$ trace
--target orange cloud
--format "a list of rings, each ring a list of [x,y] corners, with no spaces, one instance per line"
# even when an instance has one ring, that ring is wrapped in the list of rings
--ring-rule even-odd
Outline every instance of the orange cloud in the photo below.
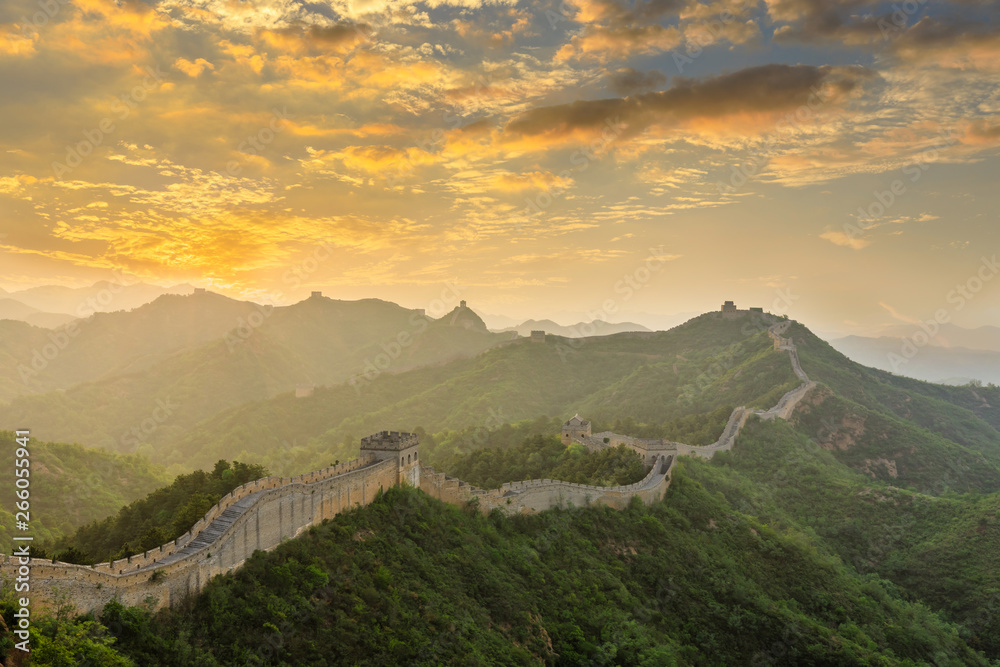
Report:
[[[994,117],[990,119],[981,119],[971,122],[966,126],[961,140],[964,144],[976,146],[990,146],[1000,144],[1000,117]]]
[[[258,75],[261,73],[266,62],[266,54],[260,54],[253,46],[244,44],[238,44],[224,39],[219,42],[219,47],[225,54],[229,55],[233,62],[249,69]]]
[[[505,173],[496,177],[493,182],[493,187],[498,190],[509,192],[518,192],[526,190],[546,190],[557,189],[561,190],[571,187],[574,182],[571,178],[558,176],[549,172],[540,171],[536,170],[519,174]]]
[[[403,177],[409,175],[415,168],[435,163],[437,159],[434,155],[416,147],[398,148],[387,146],[349,146],[339,151],[310,151],[311,159],[305,163],[307,168],[320,169],[334,162],[339,162],[348,170],[387,177]]]
[[[852,237],[843,232],[830,231],[832,232],[826,232],[820,235],[821,238],[839,246],[848,247],[855,250],[860,250],[870,245],[870,241],[864,239]]]
[[[603,63],[612,60],[623,60],[635,54],[652,54],[674,49],[682,43],[682,35],[676,27],[665,27],[658,24],[609,27],[587,27],[582,35],[574,37],[556,53],[555,60],[561,62],[573,59],[582,60],[591,60]]]
[[[7,25],[0,25],[0,55],[15,56],[28,56],[36,53],[34,37],[23,34],[18,26],[13,24]]]
[[[203,58],[199,58],[192,62],[184,58],[178,58],[174,63],[174,68],[188,75],[189,77],[196,78],[202,74],[205,70],[214,70],[215,66],[211,63]]]
[[[280,29],[259,30],[256,37],[267,46],[279,52],[291,55],[301,55],[333,52],[339,54],[347,53],[359,44],[369,41],[371,37],[372,27],[363,23],[342,23],[327,27],[312,25],[301,25]]]

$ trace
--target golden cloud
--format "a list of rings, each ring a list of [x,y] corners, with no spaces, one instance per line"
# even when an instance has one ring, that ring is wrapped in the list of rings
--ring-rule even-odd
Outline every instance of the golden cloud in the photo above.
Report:
[[[184,58],[178,58],[174,63],[174,68],[193,78],[198,78],[205,70],[214,70],[215,66],[211,63],[203,58],[199,58],[192,62]]]
[[[870,241],[863,239],[850,236],[843,232],[831,231],[820,234],[820,238],[839,246],[848,247],[855,250],[860,250],[870,245]]]

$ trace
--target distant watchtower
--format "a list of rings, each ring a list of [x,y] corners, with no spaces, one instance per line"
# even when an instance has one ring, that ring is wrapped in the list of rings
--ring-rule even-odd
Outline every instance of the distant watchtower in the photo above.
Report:
[[[377,460],[395,460],[397,464],[398,475],[397,484],[408,484],[418,488],[420,484],[420,467],[418,461],[418,435],[411,433],[392,431],[382,431],[361,439],[360,450],[362,457],[367,453],[374,455]]]
[[[737,308],[733,301],[727,299],[722,306],[721,312],[726,313],[733,313],[737,312]]]
[[[531,342],[536,343],[545,343],[545,330],[532,330],[530,333],[530,338]]]
[[[576,437],[589,437],[592,435],[591,422],[583,419],[577,414],[572,418],[564,423],[562,430],[562,441],[564,445],[569,446]]]

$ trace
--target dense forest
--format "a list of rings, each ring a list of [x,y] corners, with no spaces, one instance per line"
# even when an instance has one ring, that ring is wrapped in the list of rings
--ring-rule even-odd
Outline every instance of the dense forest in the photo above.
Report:
[[[678,475],[666,501],[647,507],[637,502],[624,512],[597,507],[506,518],[446,506],[413,489],[393,488],[371,506],[344,513],[270,553],[259,552],[237,573],[215,579],[202,594],[174,610],[155,614],[110,603],[96,619],[80,618],[60,624],[40,624],[34,632],[36,665],[59,665],[59,654],[113,652],[128,660],[101,664],[163,665],[482,664],[625,665],[770,664],[861,665],[990,665],[962,637],[969,630],[950,624],[873,573],[860,573],[793,525],[775,526],[742,511],[686,472]]]
[[[146,496],[153,489],[163,486],[170,480],[161,468],[152,464],[143,456],[132,454],[120,454],[85,448],[78,445],[44,442],[31,438],[29,447],[31,466],[31,525],[33,534],[39,542],[51,543],[75,532],[80,526],[105,518],[126,504]],[[6,553],[10,553],[15,524],[15,486],[5,481],[0,487],[0,545]],[[0,431],[0,469],[7,471],[14,470],[15,437],[13,431]]]

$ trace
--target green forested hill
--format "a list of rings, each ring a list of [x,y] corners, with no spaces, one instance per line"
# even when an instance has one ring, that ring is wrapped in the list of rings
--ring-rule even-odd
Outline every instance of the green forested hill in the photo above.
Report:
[[[303,385],[340,383],[353,376],[366,374],[374,380],[382,375],[471,355],[510,338],[506,334],[493,334],[460,318],[452,325],[448,318],[433,320],[418,316],[418,312],[376,299],[348,302],[315,297],[288,307],[269,309],[212,295],[166,296],[131,313],[98,315],[94,322],[115,319],[117,326],[104,326],[106,347],[91,363],[101,367],[100,380],[77,384],[62,391],[18,397],[0,408],[0,424],[33,424],[40,438],[70,440],[115,451],[134,451],[142,444],[151,445],[141,450],[156,461],[173,463],[188,470],[224,457],[189,463],[180,457],[171,457],[172,443],[183,437],[199,422],[227,408],[270,397]],[[159,320],[145,311],[156,308],[162,310],[175,301],[177,310],[192,300],[217,298],[231,311],[208,319],[226,324],[208,340],[189,345],[159,345],[152,359],[132,360],[122,369],[105,358],[118,347],[129,350],[137,347],[129,342],[144,337],[163,343]],[[100,343],[81,333],[57,358],[62,363],[69,363]],[[186,308],[177,314],[181,323],[188,317]],[[98,325],[87,321],[88,331]]]
[[[74,533],[55,543],[51,551],[60,561],[86,564],[123,558],[160,546],[183,535],[215,505],[222,497],[241,485],[266,476],[268,472],[258,466],[219,460],[210,473],[202,470],[179,476],[168,486],[154,490],[146,496],[123,507],[115,514],[82,526]]]
[[[802,366],[811,379],[824,383],[841,396],[871,409],[894,415],[968,447],[982,452],[995,461],[1000,460],[1000,387],[957,387],[928,383],[869,368],[851,361],[798,323],[794,323],[788,333],[795,341]]]
[[[573,340],[548,335],[545,345],[524,340],[492,349],[474,358],[392,375],[384,374],[371,381],[317,389],[313,397],[298,399],[288,394],[225,411],[170,445],[175,450],[166,461],[182,460],[197,465],[208,465],[224,452],[241,460],[261,461],[275,473],[301,472],[334,459],[354,455],[357,437],[392,425],[434,433],[467,429],[484,429],[544,415],[566,418],[577,412],[612,425],[617,418],[655,425],[740,404],[763,407],[773,405],[783,393],[798,384],[786,353],[774,351],[764,324],[747,318],[724,320],[709,313],[667,332],[637,335],[628,334]]]
[[[71,533],[81,526],[114,513],[121,507],[147,494],[166,483],[168,478],[162,469],[141,456],[117,454],[65,444],[41,442],[31,438],[29,446],[30,455],[31,533],[39,542],[47,542]],[[0,544],[6,553],[10,553],[11,536],[18,533],[14,530],[15,506],[13,475],[16,446],[13,431],[0,431],[0,467],[8,477],[0,486]]]
[[[1000,490],[1000,431],[995,424],[996,406],[1000,405],[1000,387],[947,387],[899,377],[851,362],[799,324],[794,324],[788,334],[794,338],[803,368],[812,379],[824,384],[798,412],[795,419],[799,428],[835,453],[839,459],[857,469],[864,470],[881,479],[929,493]]]
[[[237,573],[214,579],[202,594],[176,609],[153,617],[144,611],[110,604],[99,618],[116,639],[114,650],[138,665],[398,665],[477,664],[627,665],[776,664],[799,665],[990,665],[963,638],[964,629],[947,624],[920,603],[910,601],[875,576],[856,573],[805,532],[790,526],[776,527],[740,511],[693,476],[680,471],[665,501],[648,508],[637,503],[624,512],[598,507],[506,519],[448,507],[415,490],[394,489],[368,507],[345,513],[270,553],[258,553]],[[58,642],[36,633],[38,652]]]
[[[927,494],[908,490],[847,468],[837,455],[783,422],[749,422],[732,451],[718,455],[709,463],[694,459],[682,459],[687,473],[700,480],[709,491],[721,493],[733,507],[781,531],[806,530],[817,548],[835,555],[862,575],[877,575],[893,582],[907,597],[928,604],[950,621],[961,624],[960,633],[973,646],[1000,662],[1000,557],[1000,493],[939,496],[940,488],[930,487]],[[943,467],[938,471],[944,480],[948,474],[959,476]]]

